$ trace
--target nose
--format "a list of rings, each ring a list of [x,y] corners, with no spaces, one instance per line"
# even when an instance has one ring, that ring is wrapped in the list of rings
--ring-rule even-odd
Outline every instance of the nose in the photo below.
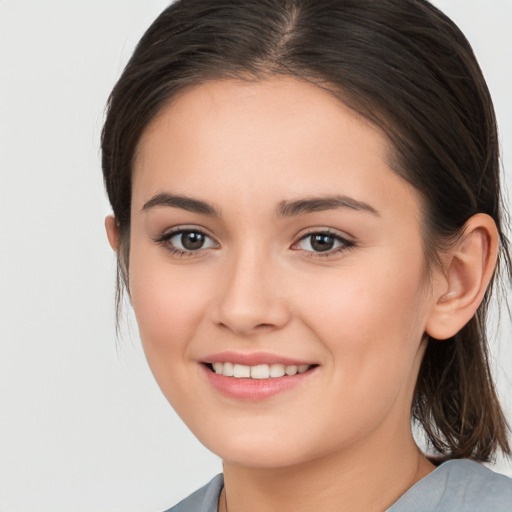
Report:
[[[290,321],[291,316],[288,302],[285,297],[284,287],[280,286],[282,273],[275,262],[270,261],[268,255],[258,254],[258,251],[248,249],[241,255],[226,262],[226,266],[220,278],[219,294],[214,313],[214,320],[218,326],[228,329],[238,335],[246,337],[264,331],[270,331],[282,328]]]

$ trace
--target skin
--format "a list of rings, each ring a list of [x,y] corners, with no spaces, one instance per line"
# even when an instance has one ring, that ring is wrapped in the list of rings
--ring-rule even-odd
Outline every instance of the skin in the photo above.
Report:
[[[413,391],[425,347],[425,332],[434,332],[441,338],[462,327],[478,305],[496,257],[491,224],[485,216],[473,220],[461,245],[469,256],[464,260],[456,249],[443,257],[444,267],[427,276],[421,231],[421,200],[416,190],[389,168],[391,148],[384,134],[326,92],[310,84],[290,78],[275,78],[255,83],[216,81],[190,89],[169,104],[147,128],[140,142],[134,167],[130,241],[129,290],[148,362],[163,393],[199,440],[224,460],[225,487],[219,503],[219,510],[242,511],[293,510],[384,510],[434,467],[419,451],[411,435],[410,413]],[[209,355],[226,351],[248,354],[258,351],[318,364],[299,385],[263,400],[239,400],[222,395],[209,384],[202,364]],[[282,203],[314,198],[331,198],[335,195],[350,199],[349,205],[324,205],[324,210],[283,215]],[[207,202],[218,216],[169,205],[146,205],[162,192]],[[207,234],[205,247],[178,254],[180,236],[161,242],[163,236],[183,227]],[[307,234],[327,232],[338,238],[332,251],[314,252]],[[114,219],[109,218],[106,227],[113,247],[119,249]],[[473,261],[474,274],[466,273],[463,261]]]

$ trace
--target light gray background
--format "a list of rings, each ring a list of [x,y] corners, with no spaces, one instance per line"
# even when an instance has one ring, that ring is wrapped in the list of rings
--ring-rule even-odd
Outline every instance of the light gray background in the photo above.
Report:
[[[0,512],[157,512],[173,504],[220,471],[220,461],[204,449],[184,427],[163,398],[146,367],[133,321],[131,337],[127,331],[117,347],[115,339],[113,301],[114,259],[104,235],[103,218],[110,211],[103,191],[99,159],[99,138],[106,98],[138,38],[168,2],[161,0],[0,0]],[[439,0],[435,2],[461,26],[474,46],[494,97],[508,176],[512,176],[512,0]],[[493,357],[504,405],[510,415],[512,404],[512,357],[510,319],[504,314],[502,330],[493,346]],[[500,461],[495,468],[512,476],[512,464]]]

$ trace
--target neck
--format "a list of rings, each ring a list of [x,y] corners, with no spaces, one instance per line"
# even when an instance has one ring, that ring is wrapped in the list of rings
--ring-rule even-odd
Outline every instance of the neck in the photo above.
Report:
[[[416,446],[411,435],[400,447],[383,445],[379,440],[368,444],[364,452],[354,447],[314,460],[281,468],[252,468],[224,462],[224,471],[225,485],[219,504],[219,512],[268,512],[276,510],[276,503],[280,512],[299,512],[315,510],[326,512],[385,510],[413,485],[433,470],[434,466],[423,456]]]

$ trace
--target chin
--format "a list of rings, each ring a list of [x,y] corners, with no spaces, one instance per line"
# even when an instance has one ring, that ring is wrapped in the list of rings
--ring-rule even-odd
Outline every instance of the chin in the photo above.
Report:
[[[307,461],[308,460],[304,453],[298,453],[294,450],[294,454],[280,450],[277,451],[269,447],[259,447],[241,449],[228,447],[215,453],[226,463],[256,469],[273,469],[284,468],[294,466]]]
[[[288,467],[303,463],[314,459],[319,456],[318,451],[309,443],[309,447],[295,439],[289,434],[277,433],[273,435],[267,435],[263,432],[246,431],[246,435],[235,435],[231,432],[224,433],[223,437],[217,436],[212,436],[211,432],[203,437],[200,433],[194,432],[201,442],[211,451],[221,458],[224,462],[240,466],[258,469],[274,469]]]

